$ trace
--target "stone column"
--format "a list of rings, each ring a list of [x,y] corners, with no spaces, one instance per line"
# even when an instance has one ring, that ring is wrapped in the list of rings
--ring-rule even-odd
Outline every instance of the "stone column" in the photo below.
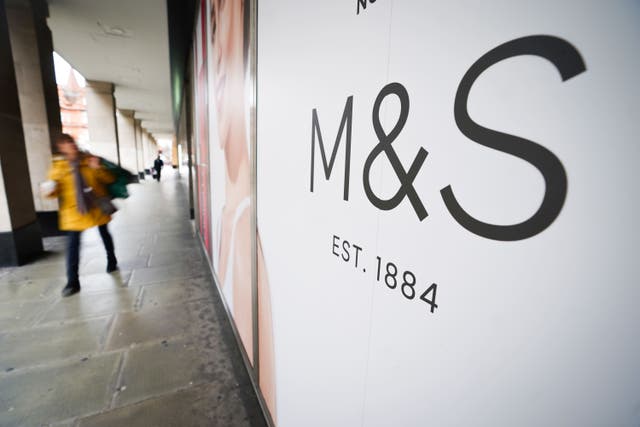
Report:
[[[178,168],[179,166],[178,144],[178,141],[176,136],[174,135],[172,139],[172,148],[171,159],[173,168]]]
[[[57,201],[40,196],[39,184],[45,181],[52,157],[51,150],[52,141],[44,87],[44,78],[42,68],[37,27],[39,25],[46,27],[46,22],[36,22],[35,13],[29,0],[5,0],[13,60],[20,104],[24,139],[27,147],[27,157],[30,175],[31,189],[37,214],[42,227],[48,230],[48,234],[54,234],[57,230]],[[60,125],[59,106],[57,110],[58,117],[57,124]],[[55,98],[57,102],[57,89]],[[55,80],[53,84],[55,90]]]
[[[114,87],[113,83],[87,80],[86,92],[89,138],[89,148],[92,153],[101,156],[114,163],[120,163],[118,145],[118,133],[117,124],[115,118],[115,108]]]
[[[150,157],[150,145],[148,133],[143,128],[141,131],[142,140],[143,154],[143,169],[146,175],[150,175],[151,171],[151,165],[149,161]]]
[[[117,115],[117,123],[121,166],[133,173],[137,173],[137,159],[136,140],[134,118],[134,111],[119,109]]]
[[[141,123],[141,119],[134,119],[135,133],[136,140],[137,162],[137,168],[136,170],[138,174],[140,179],[145,179],[144,166],[144,153],[142,132]]]
[[[40,228],[37,222],[29,172],[29,168],[20,110],[20,103],[9,34],[5,1],[0,0],[0,94],[0,134],[2,138],[0,145],[0,265],[18,265],[24,263],[43,250]]]
[[[157,155],[157,150],[156,145],[151,134],[145,130],[143,134],[143,137],[145,141],[145,171],[149,174],[151,173],[151,169],[154,161]]]
[[[48,5],[46,0],[31,0],[34,15],[35,27],[43,85],[44,94],[52,151],[55,151],[54,147],[56,138],[62,131],[60,108],[53,56],[53,42],[52,35],[47,23],[47,19],[49,15]]]

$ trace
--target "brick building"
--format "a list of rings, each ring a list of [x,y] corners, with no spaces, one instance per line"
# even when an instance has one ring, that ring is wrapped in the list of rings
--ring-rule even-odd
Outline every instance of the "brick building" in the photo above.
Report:
[[[67,81],[64,85],[58,84],[58,93],[60,104],[61,119],[63,132],[72,135],[81,146],[89,142],[88,121],[85,92],[85,88],[79,85],[75,75],[76,71],[70,67],[69,71]]]

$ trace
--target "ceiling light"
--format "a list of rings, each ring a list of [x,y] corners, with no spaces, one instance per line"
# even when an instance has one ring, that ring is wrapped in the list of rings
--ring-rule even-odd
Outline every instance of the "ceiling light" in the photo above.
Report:
[[[98,21],[97,23],[98,25],[106,35],[118,37],[131,37],[131,31],[119,26],[111,26]]]
[[[116,27],[112,27],[114,28],[110,28],[108,32],[107,30],[107,33],[112,35],[121,36],[125,34],[125,32],[122,28]]]

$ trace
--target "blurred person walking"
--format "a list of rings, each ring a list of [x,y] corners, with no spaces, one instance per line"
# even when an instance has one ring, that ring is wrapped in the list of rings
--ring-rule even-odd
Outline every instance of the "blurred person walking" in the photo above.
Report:
[[[164,164],[163,159],[162,161],[161,157],[159,153],[157,157],[154,161],[155,178],[156,178],[159,183],[160,181],[161,175],[161,171]]]
[[[107,226],[115,209],[108,196],[107,185],[115,181],[115,177],[101,165],[100,158],[81,152],[72,136],[63,133],[56,139],[56,148],[63,158],[54,160],[48,175],[49,182],[43,184],[43,193],[50,198],[57,197],[59,201],[59,229],[67,231],[68,239],[67,262],[67,283],[61,294],[65,297],[72,295],[80,291],[79,272],[79,254],[82,231],[97,226],[107,253],[107,273],[118,270],[113,241]]]

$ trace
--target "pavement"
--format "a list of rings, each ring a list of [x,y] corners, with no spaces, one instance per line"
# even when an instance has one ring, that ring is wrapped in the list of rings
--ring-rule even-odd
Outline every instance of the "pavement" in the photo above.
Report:
[[[120,208],[110,225],[121,270],[115,274],[106,274],[106,256],[96,228],[83,232],[80,269],[81,293],[62,299],[59,293],[65,284],[65,237],[45,238],[45,255],[27,266],[0,269],[0,426],[130,427],[197,426],[267,426],[219,296],[197,242],[189,216],[188,193],[184,180],[166,167],[161,184],[149,179],[129,186],[131,197],[117,203]]]

